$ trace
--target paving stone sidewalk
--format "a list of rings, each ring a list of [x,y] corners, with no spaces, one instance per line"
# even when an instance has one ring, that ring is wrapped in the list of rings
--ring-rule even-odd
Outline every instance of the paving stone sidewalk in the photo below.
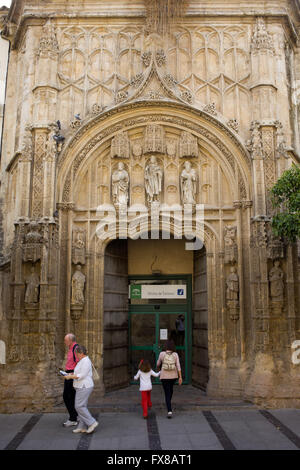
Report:
[[[101,398],[95,394],[90,401],[90,410],[99,422],[99,426],[93,434],[74,434],[70,428],[65,428],[61,425],[67,417],[64,405],[58,406],[54,413],[45,413],[0,415],[0,449],[13,450],[136,450],[149,450],[153,451],[178,450],[293,450],[300,450],[300,409],[283,409],[271,410],[259,409],[252,404],[233,399],[217,399],[206,397],[204,393],[191,386],[183,387],[175,387],[173,400],[174,406],[174,417],[167,420],[163,394],[160,386],[154,386],[152,394],[153,408],[150,412],[147,420],[143,419],[140,402],[140,395],[137,387],[131,386],[126,389],[110,393]]]

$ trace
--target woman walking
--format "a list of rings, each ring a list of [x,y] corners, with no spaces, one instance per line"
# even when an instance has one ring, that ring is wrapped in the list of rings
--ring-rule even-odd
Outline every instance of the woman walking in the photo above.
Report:
[[[167,340],[165,351],[161,352],[158,359],[157,363],[157,367],[161,367],[161,372],[160,377],[163,387],[165,395],[165,400],[168,414],[167,415],[168,418],[172,418],[172,406],[171,402],[173,394],[173,387],[178,377],[179,377],[179,385],[183,384],[182,383],[182,377],[180,363],[178,354],[175,351],[175,344],[173,340]]]
[[[94,386],[92,375],[92,364],[89,358],[85,347],[80,345],[76,347],[75,352],[78,361],[73,374],[68,374],[65,378],[66,380],[73,379],[73,385],[76,391],[75,402],[75,408],[78,414],[78,427],[72,431],[74,433],[79,433],[81,432],[92,433],[98,425],[98,423],[91,415],[87,407],[89,397],[93,390]]]

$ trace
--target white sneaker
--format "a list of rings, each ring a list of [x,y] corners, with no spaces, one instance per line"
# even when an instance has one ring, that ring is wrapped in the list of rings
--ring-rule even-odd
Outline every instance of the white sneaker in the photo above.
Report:
[[[172,412],[170,412],[172,411],[168,412],[167,416],[169,419],[172,418]]]
[[[96,420],[91,426],[90,425],[86,432],[88,433],[88,434],[93,432],[98,425],[99,424]]]
[[[63,426],[67,427],[76,426],[78,425],[78,422],[77,421],[73,421],[67,420],[64,424],[63,422]]]
[[[74,429],[73,432],[74,433],[85,433],[88,431],[86,429],[80,428],[76,428],[78,429]]]

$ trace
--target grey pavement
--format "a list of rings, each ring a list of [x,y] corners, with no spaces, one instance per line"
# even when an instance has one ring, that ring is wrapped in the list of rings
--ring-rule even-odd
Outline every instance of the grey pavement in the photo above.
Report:
[[[66,416],[63,412],[39,414],[14,414],[8,415],[0,414],[0,449],[33,450],[74,450],[78,449],[101,450],[215,450],[231,449],[235,450],[296,450],[300,448],[300,409],[285,409],[262,411],[256,408],[248,409],[213,409],[181,410],[175,411],[172,419],[167,419],[165,411],[154,406],[149,415],[148,420],[143,419],[141,409],[138,408],[129,412],[92,410],[94,415],[98,415],[99,426],[92,435],[71,433],[73,428],[64,428],[62,424]]]

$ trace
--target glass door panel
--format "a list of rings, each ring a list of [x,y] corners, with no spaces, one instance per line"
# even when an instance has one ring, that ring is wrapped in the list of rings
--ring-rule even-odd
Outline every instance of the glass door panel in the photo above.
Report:
[[[153,346],[156,341],[156,321],[155,314],[149,313],[144,314],[142,313],[132,313],[131,316],[130,326],[131,336],[131,347],[138,347]]]
[[[184,313],[176,314],[178,313],[159,313],[159,347],[160,351],[165,349],[166,340],[173,340],[175,344],[176,348],[176,352],[178,353],[181,367],[183,382],[187,381],[186,372],[186,357],[187,359],[186,350],[186,314]]]

